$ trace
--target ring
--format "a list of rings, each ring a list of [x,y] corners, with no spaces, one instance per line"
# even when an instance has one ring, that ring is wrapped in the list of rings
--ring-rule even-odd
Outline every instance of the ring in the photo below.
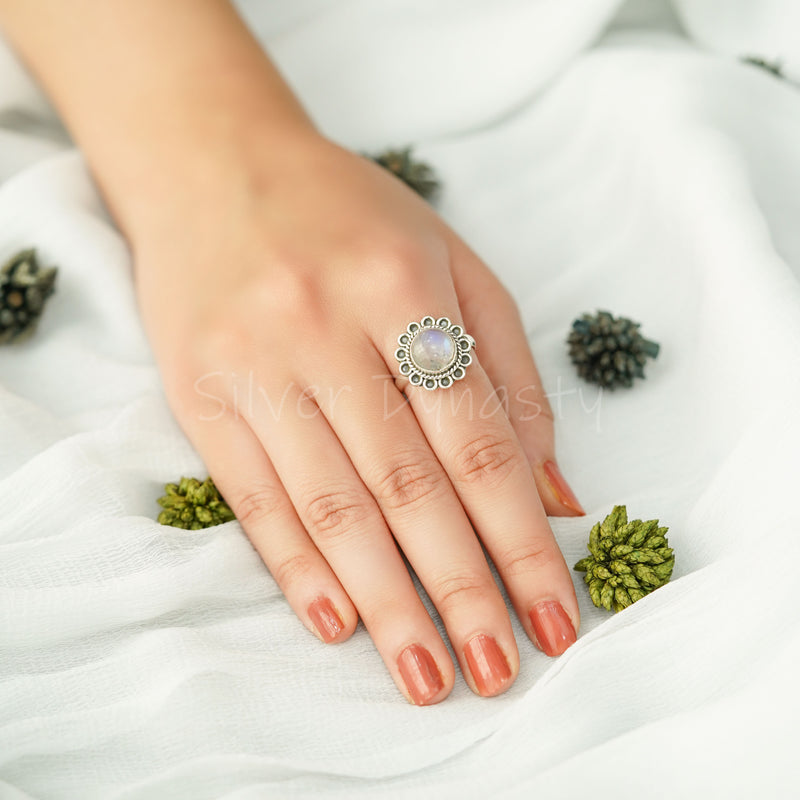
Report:
[[[475,340],[463,330],[462,326],[453,323],[446,317],[436,318],[427,315],[419,322],[411,322],[403,333],[397,339],[399,346],[395,353],[401,375],[406,377],[413,386],[421,386],[429,390],[448,387],[465,376],[467,367],[472,363],[472,357],[469,351],[476,347]]]

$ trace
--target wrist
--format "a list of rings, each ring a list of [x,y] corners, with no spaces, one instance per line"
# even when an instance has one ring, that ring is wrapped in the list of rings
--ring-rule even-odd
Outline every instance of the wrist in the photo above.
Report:
[[[303,157],[298,154],[325,141],[305,115],[276,118],[275,114],[260,113],[253,106],[228,104],[217,107],[213,118],[206,117],[201,109],[194,113],[185,112],[165,125],[165,130],[133,131],[125,155],[111,161],[106,168],[91,164],[96,178],[115,219],[135,249],[141,241],[159,237],[172,226],[183,224],[193,218],[212,220],[224,217],[235,197],[252,194],[254,189],[276,180],[279,173]]]
[[[215,188],[253,179],[263,170],[268,171],[304,142],[321,138],[307,114],[264,53],[257,49],[249,58],[227,59],[221,54],[224,67],[215,60],[203,70],[176,67],[166,75],[160,86],[156,75],[122,104],[117,117],[109,117],[106,129],[97,126],[85,132],[82,143],[94,175],[120,227],[132,242],[186,202],[212,201]]]
[[[99,0],[23,0],[0,0],[0,20],[7,34],[51,96],[86,158],[111,210],[124,232],[130,237],[178,195],[214,185],[215,177],[254,156],[280,152],[292,140],[314,135],[313,125],[286,83],[236,13],[230,0]]]

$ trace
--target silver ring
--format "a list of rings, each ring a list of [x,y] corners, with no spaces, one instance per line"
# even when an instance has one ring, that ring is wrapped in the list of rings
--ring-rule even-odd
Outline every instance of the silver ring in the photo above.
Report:
[[[456,381],[465,377],[466,369],[472,362],[470,350],[476,347],[475,340],[465,332],[462,326],[452,323],[447,317],[435,318],[427,315],[419,322],[411,322],[397,340],[399,346],[395,353],[401,375],[407,378],[412,385],[431,390],[450,387]]]

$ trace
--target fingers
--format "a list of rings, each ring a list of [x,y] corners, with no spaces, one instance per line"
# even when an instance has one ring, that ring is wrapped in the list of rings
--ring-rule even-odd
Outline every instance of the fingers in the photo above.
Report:
[[[463,507],[497,567],[519,618],[529,635],[545,653],[556,656],[575,641],[579,620],[579,613],[570,574],[548,524],[525,453],[502,407],[498,405],[492,384],[479,363],[473,363],[463,380],[458,381],[449,389],[432,392],[402,384],[422,430],[448,476]],[[413,310],[407,318],[415,319]]]
[[[453,274],[461,308],[470,332],[478,343],[481,363],[496,390],[497,402],[503,406],[529,461],[541,500],[547,513],[556,516],[577,516],[586,513],[559,469],[555,454],[553,415],[534,361],[516,305],[486,265],[460,240],[454,239]]]
[[[441,615],[463,673],[472,690],[483,695],[499,694],[512,684],[519,670],[519,657],[507,611],[480,546],[482,542],[497,567],[516,612],[530,638],[548,655],[559,655],[575,640],[580,618],[570,575],[549,527],[540,494],[551,513],[580,513],[580,506],[562,490],[554,464],[552,420],[518,316],[503,305],[502,290],[475,267],[476,278],[457,277],[475,299],[483,291],[488,313],[473,299],[468,330],[478,341],[480,357],[450,389],[432,392],[401,385],[409,402],[392,382],[372,380],[392,364],[396,337],[421,309],[401,296],[406,309],[381,328],[328,334],[325,347],[297,354],[293,368],[329,390],[313,397],[296,384],[257,374],[260,386],[286,413],[249,415],[246,421],[229,415],[214,424],[195,425],[190,435],[213,470],[215,479],[301,620],[324,641],[340,641],[352,632],[360,616],[399,688],[413,704],[436,703],[448,695],[455,676],[449,653],[417,593],[397,546],[402,549]],[[463,321],[452,284],[425,289],[427,308]],[[509,386],[505,404],[493,386]],[[339,375],[330,366],[338,353]]]
[[[349,637],[357,624],[358,616],[353,604],[330,567],[307,535],[263,447],[243,420],[227,415],[213,421],[193,419],[190,433],[205,462],[213,466],[213,479],[298,617],[308,629],[326,643],[339,642]]]
[[[339,441],[314,402],[298,390],[290,392],[279,420],[266,414],[254,416],[250,421],[263,446],[269,446],[271,460],[305,531],[346,590],[399,688],[413,704],[425,705],[438,702],[446,697],[453,685],[455,674],[448,651],[419,596],[376,502],[357,474]],[[284,388],[268,382],[262,385],[279,397]]]
[[[506,605],[494,580],[477,537],[445,471],[424,436],[411,409],[388,376],[373,381],[386,370],[376,357],[372,371],[364,359],[364,374],[353,381],[353,392],[342,394],[334,402],[332,392],[320,391],[318,402],[389,527],[440,614],[464,676],[473,691],[485,697],[501,693],[512,684],[519,670],[519,656]]]

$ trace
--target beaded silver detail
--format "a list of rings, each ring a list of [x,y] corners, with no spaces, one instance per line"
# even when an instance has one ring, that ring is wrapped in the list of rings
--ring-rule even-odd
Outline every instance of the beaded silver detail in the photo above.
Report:
[[[446,317],[435,318],[427,315],[419,322],[412,322],[398,338],[398,347],[395,352],[395,357],[399,363],[400,374],[408,379],[411,384],[430,390],[450,387],[456,381],[465,377],[467,367],[472,363],[471,349],[475,348],[475,340],[465,332],[461,325],[454,324]]]

